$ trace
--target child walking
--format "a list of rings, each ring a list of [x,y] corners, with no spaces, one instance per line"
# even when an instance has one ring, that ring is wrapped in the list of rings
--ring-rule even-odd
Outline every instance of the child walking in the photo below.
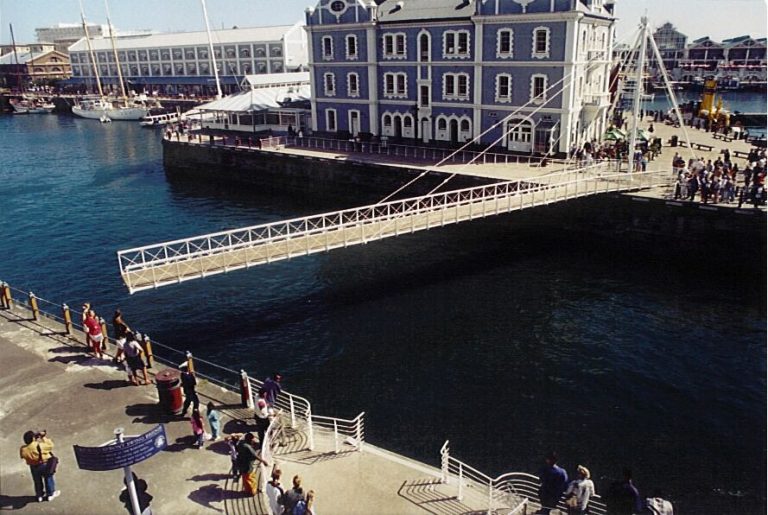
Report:
[[[220,426],[221,416],[220,412],[215,409],[213,402],[208,401],[207,406],[207,417],[208,421],[211,431],[211,440],[215,442],[218,438],[220,433]]]
[[[190,418],[193,433],[196,438],[195,446],[199,449],[203,447],[204,437],[204,431],[203,420],[199,410],[195,408],[192,412],[191,419]]]

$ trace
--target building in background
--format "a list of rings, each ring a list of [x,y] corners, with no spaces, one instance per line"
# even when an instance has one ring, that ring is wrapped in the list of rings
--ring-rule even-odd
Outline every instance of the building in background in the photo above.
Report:
[[[208,38],[205,31],[196,32],[155,34],[115,38],[122,74],[131,89],[139,93],[143,91],[167,95],[214,96],[216,88]],[[244,75],[307,71],[307,36],[300,23],[292,25],[220,30],[212,31],[215,60],[225,94],[237,91]],[[68,84],[91,90],[95,89],[95,77],[86,40],[83,38],[69,48],[72,64],[72,78]],[[105,89],[118,90],[118,75],[110,38],[95,38],[91,40],[100,76]]]
[[[667,22],[653,32],[653,38],[659,50],[664,66],[665,70],[674,70],[679,68],[679,63],[685,56],[687,39],[686,35],[678,31],[671,23]],[[649,50],[648,56],[651,64],[650,70],[655,80],[660,81],[662,80],[660,69],[656,65],[656,59]]]
[[[359,0],[322,0],[305,14],[310,43],[313,130],[339,136],[360,135],[457,145],[473,139],[482,144],[525,153],[567,152],[571,147],[601,136],[606,127],[609,102],[608,83],[614,27],[613,2],[600,0],[493,0],[481,1],[434,0],[427,2],[386,0],[375,3]]]
[[[41,27],[35,29],[36,37],[37,41],[53,44],[58,51],[67,53],[70,46],[85,36],[85,32],[81,23],[60,23],[52,27]],[[108,35],[108,28],[106,25],[92,24],[88,24],[87,28],[90,36],[96,38]]]
[[[40,54],[51,51],[55,49],[55,45],[48,43],[32,43],[30,44],[19,44],[15,45],[15,50],[17,54],[25,53]],[[14,51],[14,45],[10,44],[0,45],[0,56],[15,52]]]
[[[17,51],[4,54],[0,58],[0,86],[14,89],[21,91],[34,85],[49,85],[70,76],[71,69],[68,55],[54,50],[49,50],[41,53],[29,52],[20,53],[17,46]]]

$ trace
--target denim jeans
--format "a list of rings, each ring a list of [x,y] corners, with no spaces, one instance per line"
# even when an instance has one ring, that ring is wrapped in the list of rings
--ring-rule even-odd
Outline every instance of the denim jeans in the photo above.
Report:
[[[34,483],[36,497],[41,497],[50,496],[55,490],[55,481],[53,475],[46,475],[45,473],[47,469],[47,464],[43,463],[44,464],[30,465],[30,468]]]

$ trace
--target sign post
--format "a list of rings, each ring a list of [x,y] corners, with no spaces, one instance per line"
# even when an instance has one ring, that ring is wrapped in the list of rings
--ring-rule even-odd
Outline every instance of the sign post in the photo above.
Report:
[[[143,461],[153,456],[167,447],[167,439],[164,427],[161,423],[144,434],[136,436],[125,436],[123,428],[114,429],[115,439],[99,447],[85,447],[74,445],[74,451],[78,466],[81,470],[102,471],[116,470],[122,468],[124,472],[126,485],[129,494],[134,515],[140,515],[141,511],[131,468],[135,464]]]
[[[123,467],[126,485],[129,494],[134,515],[141,515],[141,509],[139,505],[138,498],[131,468],[131,464]],[[120,444],[124,443],[124,428],[116,428],[114,431],[117,442]]]

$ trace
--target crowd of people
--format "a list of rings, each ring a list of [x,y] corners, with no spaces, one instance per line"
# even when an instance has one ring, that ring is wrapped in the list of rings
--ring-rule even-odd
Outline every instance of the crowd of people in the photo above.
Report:
[[[714,162],[703,158],[686,160],[676,152],[672,160],[672,169],[677,178],[674,190],[674,199],[694,201],[698,198],[704,204],[732,203],[737,202],[739,207],[746,203],[751,204],[756,208],[766,203],[765,187],[766,163],[766,153],[764,149],[759,151],[754,149],[748,154],[747,163],[742,170],[738,164],[732,161],[730,151],[724,150],[722,158],[718,157]]]
[[[585,515],[589,513],[590,503],[597,493],[589,469],[582,465],[576,466],[576,477],[570,482],[568,472],[557,464],[559,458],[554,451],[545,456],[545,464],[539,472],[539,499],[541,506],[538,515],[549,515],[563,501],[567,508],[568,515]],[[674,511],[671,502],[662,498],[661,492],[656,491],[652,497],[643,498],[633,482],[631,470],[624,468],[622,480],[613,482],[610,486],[607,494],[602,497],[609,515],[673,515]]]

